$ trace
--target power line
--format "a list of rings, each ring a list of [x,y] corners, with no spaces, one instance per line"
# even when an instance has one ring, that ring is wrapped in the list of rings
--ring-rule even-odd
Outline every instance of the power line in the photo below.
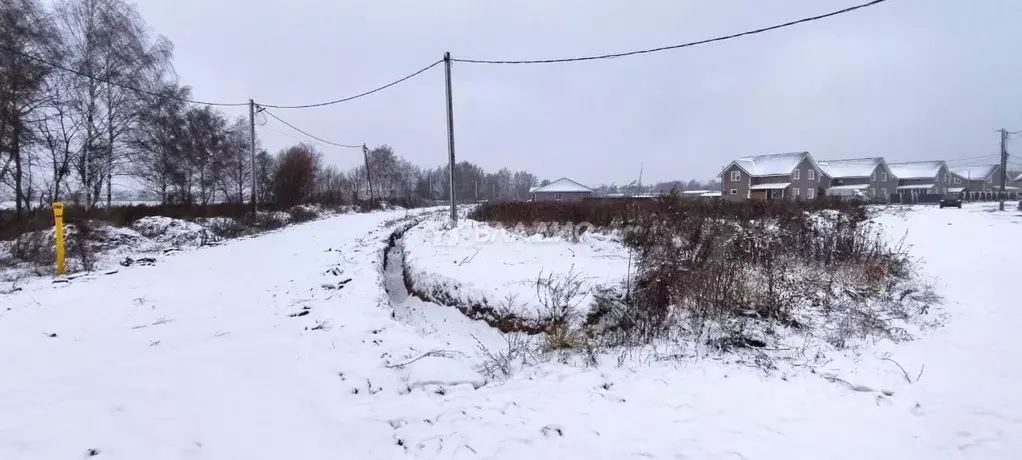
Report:
[[[265,104],[258,104],[262,107],[280,109],[299,109],[320,107],[342,103],[346,102],[370,95],[401,83],[421,74],[443,62],[441,59],[404,77],[387,84],[365,92],[352,96],[336,100],[319,103],[293,106],[285,106]]]
[[[568,58],[529,60],[491,60],[469,59],[451,59],[457,62],[485,64],[543,64],[573,62],[616,58],[690,47],[758,34],[791,26],[827,18],[839,15],[883,3],[888,0],[874,0],[869,2],[832,12],[762,28],[729,35],[680,44],[640,50],[608,54]]]
[[[241,106],[247,106],[249,103],[223,103],[200,101],[154,92],[115,82],[109,79],[97,77],[90,74],[73,69],[8,47],[4,45],[0,44],[0,49],[44,64],[51,67],[83,77],[88,78],[124,89],[151,96],[163,99],[168,99],[182,102],[198,104],[210,106],[232,107]]]
[[[993,158],[997,157],[998,159],[1000,156],[1000,154],[990,154],[981,156],[966,158],[947,160],[944,162],[949,163],[972,162],[984,159]]]
[[[313,135],[285,121],[264,108],[260,108],[260,112],[264,112],[273,118],[287,126],[311,138],[328,145],[345,148],[362,148],[362,145],[351,145],[341,144],[325,140],[319,137]]]

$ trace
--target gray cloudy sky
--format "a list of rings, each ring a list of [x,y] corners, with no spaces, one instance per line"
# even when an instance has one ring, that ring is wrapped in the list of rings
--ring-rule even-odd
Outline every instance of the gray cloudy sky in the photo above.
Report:
[[[453,75],[458,160],[469,160],[488,169],[526,169],[546,179],[568,176],[585,183],[625,183],[635,179],[644,163],[644,182],[712,177],[732,158],[750,154],[809,149],[819,159],[880,155],[891,161],[974,157],[998,152],[997,128],[1022,129],[1022,3],[1014,0],[890,0],[877,6],[833,18],[747,38],[651,55],[583,63],[524,66],[489,66],[455,63]],[[446,49],[456,58],[505,59],[558,57],[623,51],[684,42],[750,29],[851,6],[865,0],[661,0],[657,1],[525,0],[499,2],[462,0],[346,1],[316,0],[140,0],[140,10],[153,28],[176,44],[175,64],[183,83],[191,85],[197,98],[232,102],[249,100],[280,105],[312,103],[351,95],[393,80],[441,58]],[[317,109],[276,111],[277,115],[319,136],[341,143],[391,144],[398,154],[422,166],[433,166],[447,162],[443,70],[439,67],[390,90],[349,103]],[[258,132],[271,152],[297,141],[289,129],[270,119]],[[359,151],[322,147],[330,163],[348,167],[360,162]]]

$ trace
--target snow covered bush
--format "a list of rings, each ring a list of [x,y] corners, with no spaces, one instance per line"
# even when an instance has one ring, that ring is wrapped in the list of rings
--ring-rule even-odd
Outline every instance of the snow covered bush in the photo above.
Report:
[[[320,216],[320,212],[314,207],[306,205],[300,205],[291,208],[288,212],[291,222],[300,223],[310,221],[316,219]]]
[[[830,211],[777,213],[775,217],[746,220],[709,217],[678,212],[676,201],[665,199],[659,202],[660,208],[640,217],[637,225],[628,230],[624,242],[636,251],[638,269],[632,294],[625,301],[632,315],[625,317],[635,339],[648,341],[678,331],[722,348],[765,346],[786,335],[778,329],[824,334],[832,346],[845,347],[850,340],[877,337],[897,341],[912,337],[901,324],[925,315],[939,299],[917,279],[912,261],[899,247],[889,247],[861,213]]]

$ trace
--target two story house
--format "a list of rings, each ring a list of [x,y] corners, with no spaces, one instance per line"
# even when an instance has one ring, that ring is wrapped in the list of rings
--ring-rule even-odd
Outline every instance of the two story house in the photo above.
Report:
[[[729,163],[717,177],[721,178],[723,198],[733,200],[753,199],[758,200],[787,199],[815,199],[827,185],[820,168],[808,152],[787,153],[762,155],[740,158]]]
[[[949,189],[954,187],[952,175],[944,161],[921,161],[919,162],[891,163],[888,166],[892,174],[898,179],[897,192],[902,202],[912,202],[920,200],[919,195],[933,195],[938,196],[949,192]],[[927,198],[922,201],[933,201],[934,199]]]
[[[973,195],[977,193],[992,192],[996,186],[998,189],[1001,184],[1001,170],[1000,165],[981,165],[979,166],[968,166],[951,168],[953,186],[950,191],[955,192],[963,192]]]
[[[832,196],[859,196],[878,201],[888,201],[898,185],[898,180],[891,172],[889,167],[884,159],[880,157],[834,160],[822,160],[817,163],[826,177],[830,180],[829,185],[826,189],[826,194]]]

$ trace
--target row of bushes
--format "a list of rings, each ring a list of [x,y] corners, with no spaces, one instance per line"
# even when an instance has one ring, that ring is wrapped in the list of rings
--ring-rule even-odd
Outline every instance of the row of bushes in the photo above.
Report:
[[[683,199],[669,194],[658,198],[590,199],[573,202],[549,201],[523,202],[495,202],[482,204],[474,209],[470,215],[471,219],[509,226],[543,223],[588,223],[598,227],[628,226],[653,213],[660,215],[677,214],[686,217],[697,217],[748,220],[768,218],[798,218],[806,213],[828,210],[836,211],[858,222],[866,218],[866,209],[861,203],[834,197],[822,197],[816,200],[793,201],[789,200],[747,201]]]

